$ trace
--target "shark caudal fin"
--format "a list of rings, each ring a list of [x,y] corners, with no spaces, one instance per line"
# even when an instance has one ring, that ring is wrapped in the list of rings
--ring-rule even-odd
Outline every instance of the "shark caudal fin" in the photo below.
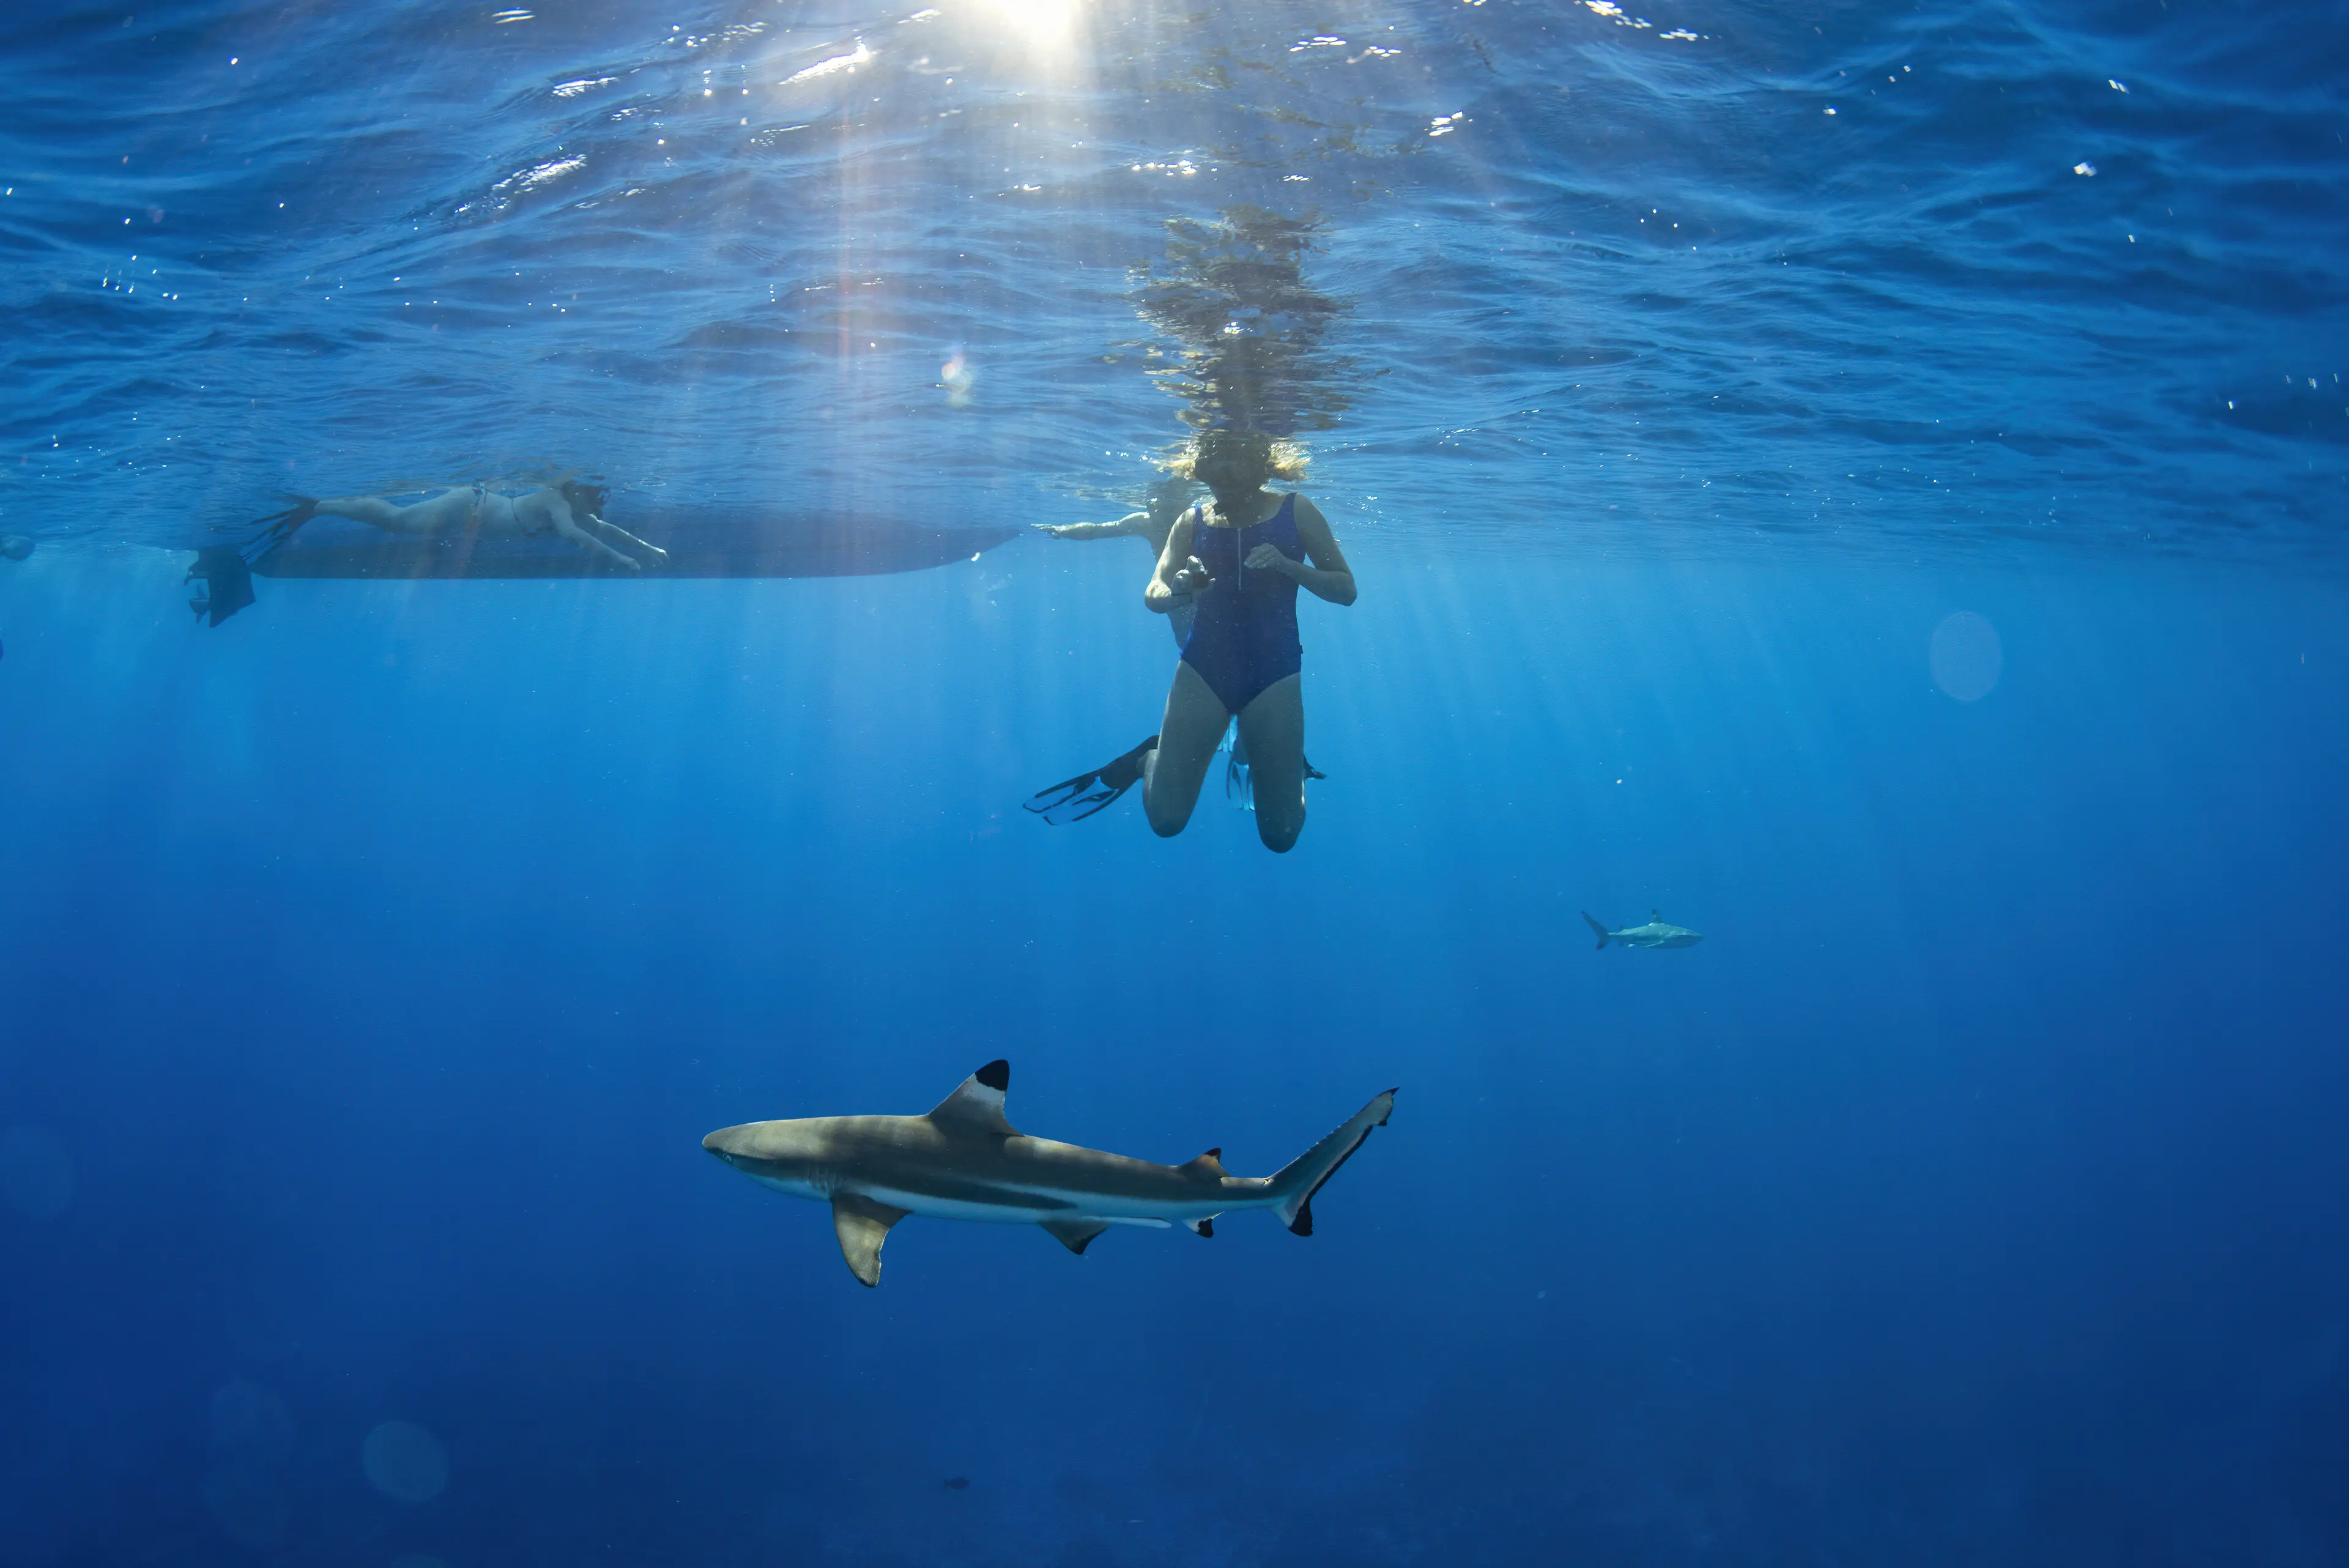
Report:
[[[1604,923],[1584,911],[1582,917],[1597,935],[1597,949],[1603,950],[1609,943],[1611,934]]]
[[[1392,1088],[1374,1098],[1356,1115],[1270,1179],[1271,1190],[1278,1196],[1273,1210],[1293,1233],[1309,1237],[1313,1229],[1309,1203],[1316,1193],[1376,1127],[1386,1125],[1396,1091]]]

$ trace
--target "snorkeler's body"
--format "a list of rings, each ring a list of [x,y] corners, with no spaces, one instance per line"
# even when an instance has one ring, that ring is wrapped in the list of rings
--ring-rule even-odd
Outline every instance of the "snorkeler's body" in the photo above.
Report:
[[[1319,508],[1300,495],[1274,496],[1265,492],[1259,487],[1193,511],[1172,532],[1144,599],[1168,607],[1186,594],[1197,607],[1195,624],[1171,685],[1158,745],[1143,760],[1143,804],[1154,831],[1170,836],[1185,827],[1226,725],[1234,716],[1251,763],[1259,835],[1268,848],[1284,853],[1300,834],[1306,815],[1301,655],[1294,612],[1299,587],[1341,607],[1354,602],[1357,590],[1352,575]]]
[[[623,545],[647,552],[657,563],[666,560],[667,553],[604,521],[597,514],[606,492],[597,487],[569,482],[509,497],[481,484],[450,488],[402,506],[378,495],[306,499],[270,520],[274,543],[281,543],[316,514],[342,516],[398,534],[428,536],[460,534],[484,539],[523,538],[555,534],[587,552],[635,571],[642,564],[615,546]]]
[[[1060,524],[1033,524],[1035,529],[1057,538],[1081,540],[1130,536],[1141,539],[1148,545],[1154,559],[1163,555],[1169,536],[1187,508],[1196,484],[1188,478],[1172,477],[1154,487],[1146,509],[1133,512],[1113,522]],[[1190,635],[1194,607],[1186,603],[1170,607],[1166,613],[1177,647],[1182,648]]]
[[[1294,614],[1299,587],[1333,604],[1351,605],[1358,595],[1353,576],[1319,508],[1299,494],[1270,494],[1263,485],[1276,474],[1268,441],[1229,435],[1203,440],[1193,472],[1216,493],[1215,502],[1185,514],[1171,531],[1145,594],[1147,607],[1163,614],[1189,602],[1197,613],[1170,688],[1160,733],[1112,763],[1040,794],[1030,809],[1075,821],[1103,808],[1135,783],[1142,784],[1145,813],[1157,834],[1170,837],[1186,826],[1222,736],[1234,716],[1252,766],[1257,830],[1268,848],[1285,853],[1300,835],[1306,813],[1301,656]]]

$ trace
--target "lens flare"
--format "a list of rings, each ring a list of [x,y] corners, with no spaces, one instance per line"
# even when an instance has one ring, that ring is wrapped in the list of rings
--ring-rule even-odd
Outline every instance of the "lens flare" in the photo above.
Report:
[[[1963,703],[1980,701],[1997,685],[2002,668],[2002,646],[1992,622],[1973,611],[1960,611],[1944,618],[1931,636],[1929,657],[1934,681],[1944,693]]]
[[[949,405],[959,410],[969,405],[976,379],[976,370],[968,362],[961,348],[957,346],[940,368],[940,384],[947,393]]]

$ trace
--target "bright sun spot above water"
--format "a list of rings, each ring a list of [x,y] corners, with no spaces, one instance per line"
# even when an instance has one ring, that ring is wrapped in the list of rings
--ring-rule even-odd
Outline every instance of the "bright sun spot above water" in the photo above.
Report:
[[[1050,44],[1065,40],[1072,32],[1081,10],[1081,0],[978,0],[976,14],[992,25],[1017,35],[1030,44]]]

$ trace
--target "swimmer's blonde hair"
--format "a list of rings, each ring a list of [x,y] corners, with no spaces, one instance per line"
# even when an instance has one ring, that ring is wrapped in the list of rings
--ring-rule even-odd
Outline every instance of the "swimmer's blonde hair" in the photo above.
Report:
[[[1259,462],[1265,477],[1290,483],[1304,482],[1311,457],[1303,442],[1288,438],[1277,438],[1261,431],[1216,430],[1201,432],[1164,462],[1165,470],[1178,478],[1198,481],[1199,472],[1215,459],[1227,456]]]

